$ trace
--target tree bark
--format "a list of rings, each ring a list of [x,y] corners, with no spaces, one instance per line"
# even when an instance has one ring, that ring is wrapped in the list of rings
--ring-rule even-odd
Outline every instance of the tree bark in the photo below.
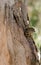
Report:
[[[10,5],[7,4],[7,5],[5,3],[3,5],[1,5],[1,10],[0,10],[0,65],[38,65],[36,64],[38,62],[33,59],[35,57],[33,57],[32,51],[30,47],[30,44],[27,38],[25,37],[24,32],[23,30],[22,27],[19,27],[19,25],[16,23],[15,17],[13,17],[13,12]],[[35,51],[33,51],[37,57],[37,51],[36,51],[35,47],[33,47]],[[35,61],[35,63],[33,62],[33,64],[32,64],[32,60],[34,60]],[[5,1],[5,0],[4,0]],[[3,2],[2,3],[3,3]],[[4,5],[4,6],[3,6]],[[6,5],[6,6],[5,5]],[[6,8],[5,8],[6,7]]]

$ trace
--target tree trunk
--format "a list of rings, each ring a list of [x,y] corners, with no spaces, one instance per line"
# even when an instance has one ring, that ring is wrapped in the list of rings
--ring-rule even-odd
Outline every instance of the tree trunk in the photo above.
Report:
[[[5,0],[4,0],[4,3],[1,1],[0,2],[2,5],[0,5],[1,8],[0,8],[0,65],[39,65],[37,64],[37,61],[34,60],[34,57],[32,53],[32,50],[31,50],[30,44],[27,38],[25,37],[24,32],[21,26],[20,26],[16,23],[15,17],[13,17],[13,12],[10,5],[9,4],[6,6],[6,4],[5,4]],[[35,47],[33,45],[34,51],[33,51],[37,57],[37,53]],[[2,3],[3,3],[3,4]],[[4,6],[3,5],[4,5]],[[6,8],[5,8],[6,7]]]

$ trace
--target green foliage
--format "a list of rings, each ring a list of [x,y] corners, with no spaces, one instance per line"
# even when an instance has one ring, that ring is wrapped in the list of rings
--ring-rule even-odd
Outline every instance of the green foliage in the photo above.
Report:
[[[36,39],[38,37],[36,33],[33,34],[34,39]]]
[[[35,26],[36,26],[37,23],[39,19],[38,16],[38,11],[34,8],[32,12],[32,14],[30,20],[30,25]]]
[[[30,5],[28,6],[33,6],[33,3],[31,2],[27,3]]]

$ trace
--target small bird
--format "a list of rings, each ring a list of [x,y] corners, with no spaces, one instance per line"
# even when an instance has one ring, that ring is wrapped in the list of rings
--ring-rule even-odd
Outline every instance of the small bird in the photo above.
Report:
[[[37,52],[38,52],[38,50],[33,39],[32,34],[33,33],[35,32],[35,29],[31,27],[29,27],[24,30],[24,34],[30,44],[30,46],[33,50],[33,43],[34,45],[34,46]]]
[[[25,28],[24,32],[24,36],[25,35],[27,36],[25,37],[30,36],[34,31],[35,33],[35,29],[31,27],[27,27],[29,28]]]

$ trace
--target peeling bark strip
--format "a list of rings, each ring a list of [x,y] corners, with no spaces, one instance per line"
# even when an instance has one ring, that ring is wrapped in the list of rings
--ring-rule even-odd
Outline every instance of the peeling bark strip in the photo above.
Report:
[[[26,7],[24,4],[25,3],[20,2],[16,2],[15,4],[11,6],[11,5],[7,3],[5,4],[4,2],[4,6],[5,7],[1,8],[0,15],[0,65],[38,65],[38,62],[36,61],[37,57],[36,59],[37,55],[37,52],[35,47],[35,43],[32,41],[34,41],[32,37],[31,38],[31,34],[29,35],[30,30],[32,31],[31,27],[30,29],[29,28],[29,23],[28,25],[27,20],[29,20],[27,17],[28,14],[27,13],[26,11],[25,13]],[[1,6],[3,6],[2,4]],[[27,30],[29,29],[29,31]]]

